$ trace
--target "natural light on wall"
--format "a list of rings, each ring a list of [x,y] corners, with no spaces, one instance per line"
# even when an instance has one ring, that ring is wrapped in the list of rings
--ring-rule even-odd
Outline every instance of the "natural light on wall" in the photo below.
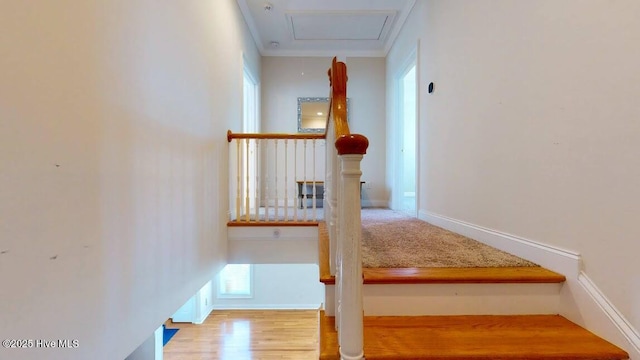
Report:
[[[217,294],[219,298],[250,298],[253,296],[252,287],[252,266],[249,264],[228,264],[223,269],[218,276],[218,289]]]

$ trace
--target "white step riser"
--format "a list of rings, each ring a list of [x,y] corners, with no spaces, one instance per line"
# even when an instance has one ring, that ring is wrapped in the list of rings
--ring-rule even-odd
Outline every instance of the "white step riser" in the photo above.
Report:
[[[394,284],[392,285],[365,285],[363,291],[364,313],[368,316],[404,316],[427,315],[506,315],[529,314],[559,314],[560,293],[563,284]],[[326,285],[325,290],[325,313],[330,316],[335,316],[334,298],[335,285]]]

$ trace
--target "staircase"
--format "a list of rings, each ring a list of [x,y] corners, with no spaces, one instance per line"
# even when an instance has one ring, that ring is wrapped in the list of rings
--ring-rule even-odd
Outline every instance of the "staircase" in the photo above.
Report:
[[[324,310],[320,316],[320,359],[369,359],[560,359],[621,360],[630,358],[626,352],[558,315],[568,306],[562,299],[574,280],[572,276],[567,284],[563,275],[542,268],[456,269],[362,269],[361,246],[361,162],[370,144],[365,136],[351,133],[347,119],[346,65],[334,58],[328,72],[331,98],[325,134],[228,134],[230,161],[235,180],[231,183],[229,237],[243,240],[230,243],[230,254],[245,254],[232,260],[241,262],[249,257],[262,255],[262,249],[282,249],[271,261],[307,261],[299,254],[310,254],[315,245],[309,234],[295,227],[315,225],[319,219],[315,201],[319,199],[317,190],[306,192],[307,185],[316,190],[316,184],[323,184],[323,221],[319,225],[318,255],[321,281],[325,286]],[[258,239],[247,239],[237,225],[268,226]],[[325,143],[324,170],[316,172],[316,144],[319,140]],[[310,213],[306,206],[298,209],[298,201],[310,196],[313,205]],[[273,226],[292,226],[287,232]],[[607,310],[607,316],[617,315],[615,309]],[[312,160],[310,168],[306,163],[309,156]],[[552,256],[562,256],[555,249]]]
[[[559,294],[566,277],[543,268],[467,269],[365,269],[363,270],[364,352],[366,360],[385,359],[466,359],[521,359],[565,359],[616,360],[629,359],[626,352],[557,314]],[[325,223],[319,223],[319,251],[320,281],[325,284],[326,293],[325,310],[320,312],[320,360],[340,359],[334,307],[335,279],[329,272],[329,241]]]

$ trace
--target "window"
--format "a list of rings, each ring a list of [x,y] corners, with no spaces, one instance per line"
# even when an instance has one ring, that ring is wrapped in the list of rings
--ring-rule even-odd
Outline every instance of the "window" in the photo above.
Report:
[[[252,271],[252,265],[248,264],[227,264],[218,275],[218,288],[217,292],[218,298],[251,298],[253,294]]]

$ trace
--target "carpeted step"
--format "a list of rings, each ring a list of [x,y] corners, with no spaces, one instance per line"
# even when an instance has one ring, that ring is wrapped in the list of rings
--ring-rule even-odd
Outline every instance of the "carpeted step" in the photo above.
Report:
[[[561,283],[566,280],[565,276],[541,267],[498,267],[488,268],[484,267],[466,268],[438,267],[434,268],[363,268],[363,276],[364,284],[441,284],[464,283]],[[329,241],[326,223],[322,222],[318,226],[319,234],[319,259],[320,281],[326,285],[335,284],[335,277],[330,274],[329,265]]]
[[[462,268],[363,268],[363,308],[365,315],[372,316],[462,315],[505,315],[528,314],[558,314],[559,295],[566,277],[542,267],[530,267]],[[325,223],[320,223],[318,228],[319,234],[318,244],[320,281],[325,284],[325,296],[324,309],[329,316],[335,315],[335,277],[329,273],[329,244]]]
[[[626,352],[559,315],[524,315],[502,316],[484,315],[486,316],[468,316],[364,317],[364,352],[367,360],[391,359],[401,360],[406,359],[421,360],[428,359],[467,360],[479,359],[506,360],[543,360],[547,359],[562,360],[577,359],[602,360],[618,360],[629,359]],[[325,316],[324,312],[320,312],[320,360],[340,359],[334,317]]]

